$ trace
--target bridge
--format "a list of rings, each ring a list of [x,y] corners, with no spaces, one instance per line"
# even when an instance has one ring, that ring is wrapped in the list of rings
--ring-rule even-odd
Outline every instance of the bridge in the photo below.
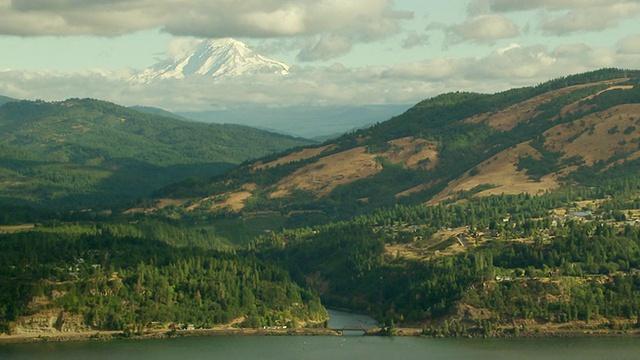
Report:
[[[331,330],[335,331],[337,334],[341,335],[345,335],[345,333],[349,335],[375,335],[379,334],[380,330],[379,328],[367,328],[363,326],[359,326],[361,327],[351,327],[335,328],[331,328]]]

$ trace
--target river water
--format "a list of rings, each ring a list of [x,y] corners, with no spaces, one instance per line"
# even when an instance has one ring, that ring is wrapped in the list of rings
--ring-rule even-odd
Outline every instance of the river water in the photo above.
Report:
[[[173,359],[276,359],[280,360],[299,359],[438,359],[523,360],[578,359],[582,360],[599,359],[613,359],[620,360],[640,358],[640,339],[627,337],[595,338],[489,339],[441,339],[410,337],[333,336],[250,336],[246,337],[203,337],[137,340],[97,341],[0,345],[0,360],[25,359],[83,359],[109,360],[116,359],[156,360]],[[332,312],[331,326],[335,328],[347,326],[375,325],[375,321],[366,317]]]

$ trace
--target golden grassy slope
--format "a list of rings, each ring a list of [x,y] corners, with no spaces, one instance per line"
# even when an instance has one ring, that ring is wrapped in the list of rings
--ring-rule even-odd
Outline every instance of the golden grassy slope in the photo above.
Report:
[[[480,192],[475,196],[486,196],[503,194],[518,194],[523,193],[538,194],[545,191],[557,188],[559,185],[553,175],[542,177],[540,183],[531,179],[522,171],[518,171],[516,165],[519,157],[530,156],[535,158],[540,156],[537,150],[530,146],[528,142],[506,150],[483,162],[477,166],[478,172],[476,175],[472,176],[469,171],[459,178],[449,183],[447,187],[437,195],[430,200],[427,204],[435,204],[453,197],[460,191],[468,191],[480,185],[489,184],[493,185],[493,188]]]
[[[410,168],[433,168],[437,163],[437,157],[436,144],[425,140],[411,137],[404,137],[390,142],[391,148],[383,153],[369,153],[364,146],[359,147],[323,157],[318,160],[299,169],[292,174],[284,178],[275,185],[271,197],[275,198],[286,196],[294,189],[299,189],[309,191],[319,197],[327,195],[337,186],[372,176],[381,171],[382,167],[377,160],[378,157],[384,157],[395,163],[401,163]],[[424,159],[430,159],[426,163]]]
[[[407,168],[431,170],[439,163],[438,143],[414,137],[405,137],[390,141],[388,150],[382,153],[370,153],[365,145],[336,153],[337,144],[299,150],[268,163],[257,162],[250,167],[255,170],[316,158],[313,162],[302,166],[291,174],[280,179],[275,185],[262,189],[253,184],[244,184],[239,191],[217,195],[193,203],[189,209],[207,205],[212,211],[224,208],[239,212],[258,192],[271,198],[282,198],[290,195],[296,190],[308,191],[317,197],[326,196],[338,186],[373,176],[382,170],[380,158],[385,158],[393,163],[401,164]],[[640,157],[640,104],[619,106],[553,127],[543,134],[546,140],[544,146],[548,151],[564,153],[563,158],[581,156],[587,166],[623,153],[622,159],[635,159]],[[527,142],[523,142],[484,161],[451,182],[428,203],[433,204],[455,197],[460,191],[469,191],[480,185],[489,185],[493,187],[479,192],[473,196],[528,193],[533,195],[560,187],[558,178],[577,168],[573,166],[543,177],[536,181],[517,169],[518,158],[530,156],[539,159],[541,154]],[[616,79],[608,81],[572,86],[552,91],[511,106],[495,113],[474,116],[463,121],[470,123],[485,123],[495,129],[504,132],[505,136],[520,123],[536,117],[538,106],[579,89],[596,85],[611,85],[605,91],[631,88],[631,86],[618,84],[629,79]],[[586,109],[584,98],[564,107],[559,116],[564,117]],[[421,184],[395,195],[401,197],[428,188],[431,184]],[[367,139],[360,139],[361,143]]]

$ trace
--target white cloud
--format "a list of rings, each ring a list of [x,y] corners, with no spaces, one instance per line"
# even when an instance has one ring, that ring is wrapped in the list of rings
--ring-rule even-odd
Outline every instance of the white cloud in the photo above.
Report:
[[[640,34],[635,34],[624,37],[617,42],[617,49],[619,53],[624,54],[636,54],[636,55],[640,54]]]
[[[88,97],[102,99],[126,105],[136,104],[161,107],[172,111],[189,110],[193,111],[210,109],[215,105],[229,108],[254,105],[283,106],[306,105],[388,104],[413,103],[444,92],[461,91],[496,92],[519,86],[533,85],[561,76],[607,67],[634,68],[640,61],[640,34],[625,37],[619,40],[615,48],[598,48],[579,42],[554,47],[514,43],[494,49],[483,56],[455,58],[444,56],[389,66],[380,66],[351,69],[339,63],[326,67],[292,66],[288,76],[257,75],[237,78],[232,81],[216,81],[208,77],[190,76],[181,81],[175,80],[160,81],[150,85],[126,83],[132,73],[127,68],[116,74],[94,71],[78,73],[10,71],[0,72],[0,94],[17,98],[55,100],[73,97]],[[330,56],[345,51],[351,45],[348,38],[326,37],[311,47],[305,56]],[[183,48],[183,43],[175,42],[173,52]]]
[[[553,35],[568,35],[574,33],[596,31],[600,31],[618,26],[621,21],[640,15],[640,0],[515,0],[474,0],[468,5],[469,14],[502,13],[536,10],[540,13],[538,27],[545,33]]]
[[[269,12],[260,11],[239,15],[239,21],[249,27],[254,27],[263,33],[272,33],[282,35],[294,35],[306,32],[306,28],[305,19],[307,15],[304,8],[297,6],[290,6],[290,7]]]
[[[330,37],[346,39],[351,43],[375,41],[397,33],[400,29],[399,21],[413,17],[413,13],[394,10],[393,0],[320,0],[308,1],[286,0],[244,0],[240,1],[218,0],[205,1],[195,0],[0,0],[0,34],[20,36],[58,36],[81,35],[115,36],[147,29],[160,29],[173,35],[211,38],[234,37],[269,38],[276,37]],[[318,44],[318,50],[330,47],[325,44]],[[322,56],[314,55],[321,58],[331,53],[331,49]],[[333,53],[342,54],[335,48]],[[343,41],[342,50],[346,49]]]
[[[351,41],[347,37],[336,35],[325,35],[320,37],[317,41],[312,42],[301,50],[297,56],[298,61],[307,61],[326,60],[348,53],[352,47]]]
[[[568,59],[587,58],[593,49],[587,45],[583,43],[575,43],[573,44],[563,44],[556,47],[553,52],[554,56],[560,59]]]
[[[599,48],[593,50],[585,60],[585,64],[590,67],[595,68],[615,67],[618,62],[617,57],[614,50],[609,48]]]
[[[382,73],[382,77],[390,79],[396,79],[428,81],[444,81],[455,77],[460,76],[459,69],[469,60],[449,58],[442,58],[421,62],[403,64],[394,66]]]
[[[511,21],[502,15],[498,14],[485,14],[469,17],[464,23],[446,27],[445,31],[447,35],[446,45],[469,41],[484,43],[491,43],[495,40],[516,37],[519,33],[517,26]]]
[[[422,46],[427,45],[430,43],[430,39],[429,35],[422,35],[415,33],[410,33],[405,39],[402,44],[402,48],[406,49],[410,49],[414,47]]]
[[[522,11],[538,9],[560,10],[586,8],[611,6],[617,4],[631,3],[638,2],[638,0],[528,0],[524,1],[520,0],[474,0],[470,7],[490,9],[491,11],[500,12]]]
[[[240,37],[280,39],[288,42],[287,46],[298,46],[299,59],[307,61],[328,59],[348,53],[354,43],[377,41],[400,32],[400,21],[412,18],[413,13],[394,10],[393,0],[321,0],[307,1],[285,0],[245,0],[241,1],[215,0],[210,1],[188,0],[0,0],[0,35],[27,36],[68,36],[81,35],[116,36],[146,29],[160,29],[168,34],[204,38]],[[332,45],[329,40],[338,41]]]
[[[176,38],[170,41],[168,49],[167,54],[171,58],[179,58],[184,56],[187,52],[192,50],[198,46],[202,41],[202,39],[178,38]]]
[[[541,45],[522,47],[514,44],[506,48],[496,50],[486,57],[478,60],[473,69],[468,69],[473,73],[468,76],[476,76],[484,78],[495,77],[493,78],[532,79],[539,78],[553,66],[556,61],[554,57],[550,55],[545,46]]]
[[[634,17],[640,14],[640,3],[632,3],[628,3],[614,4],[606,6],[602,6],[581,8],[574,9],[558,16],[548,12],[543,15],[540,25],[541,29],[546,33],[554,35],[565,35],[578,32],[596,31],[600,31],[618,26],[622,20]]]

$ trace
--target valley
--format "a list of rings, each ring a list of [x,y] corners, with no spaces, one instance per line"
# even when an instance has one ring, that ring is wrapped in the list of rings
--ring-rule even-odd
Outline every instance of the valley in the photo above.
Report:
[[[48,207],[86,208],[102,210],[129,200],[151,195],[153,191],[183,179],[220,173],[247,160],[291,147],[312,144],[308,140],[281,135],[241,126],[196,123],[137,111],[110,103],[91,99],[70,99],[62,102],[24,101],[9,102],[0,108],[0,151],[3,161],[0,165],[0,198],[15,204],[42,204]]]
[[[326,327],[326,306],[369,314],[380,322],[381,334],[418,334],[427,336],[468,337],[538,336],[542,334],[635,334],[640,324],[640,89],[639,71],[604,69],[494,94],[454,92],[424,100],[407,111],[378,124],[350,132],[320,144],[245,128],[227,127],[223,130],[147,114],[92,100],[70,100],[59,103],[8,103],[0,108],[1,143],[4,198],[0,205],[0,268],[2,332],[17,334],[24,319],[46,313],[67,314],[92,331],[118,331],[131,337],[178,323],[207,328],[317,327]],[[64,185],[67,197],[48,195],[53,184]],[[57,179],[71,168],[88,175]],[[115,179],[108,187],[85,186],[99,180]],[[139,185],[121,179],[119,169]],[[221,169],[208,167],[217,162],[228,164]],[[65,201],[86,195],[82,202]],[[44,172],[54,166],[64,170]],[[102,136],[113,143],[98,142]],[[113,146],[108,156],[100,154]]]

